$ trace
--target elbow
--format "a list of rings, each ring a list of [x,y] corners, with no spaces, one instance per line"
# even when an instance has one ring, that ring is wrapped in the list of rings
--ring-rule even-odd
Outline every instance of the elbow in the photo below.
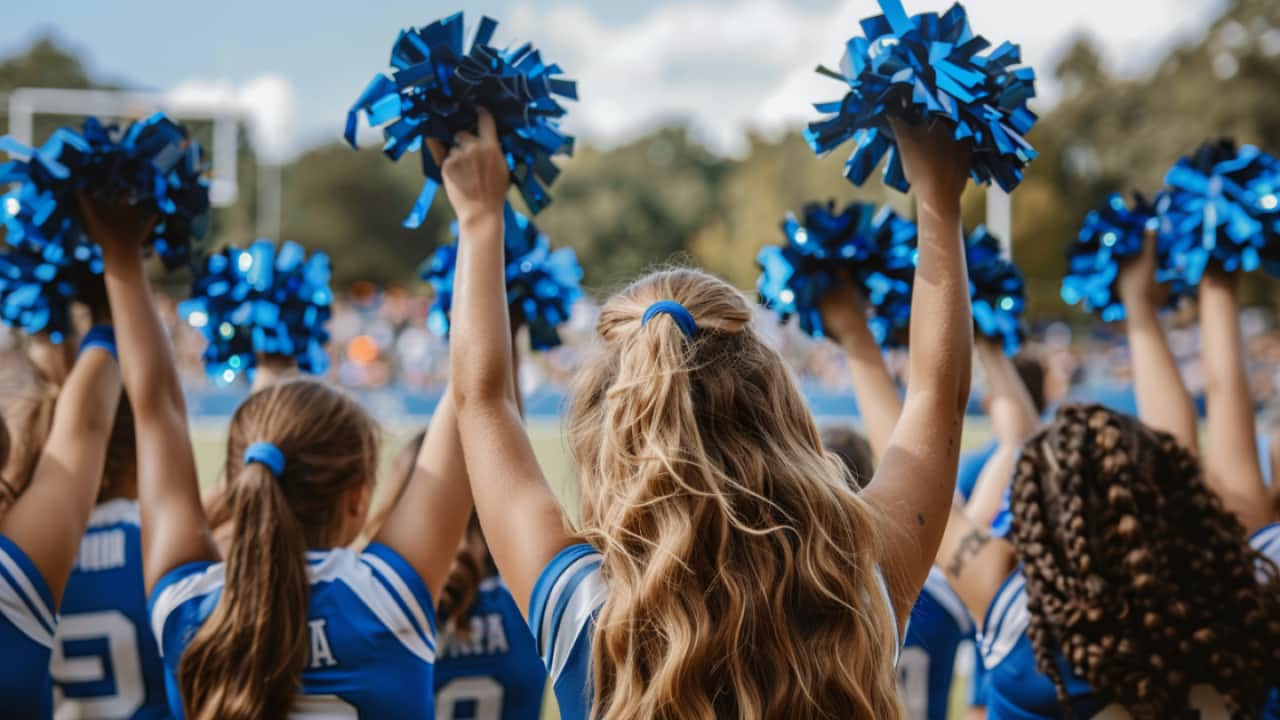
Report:
[[[459,413],[482,407],[493,407],[512,401],[511,372],[499,363],[487,363],[471,357],[469,353],[461,353],[455,352],[451,359],[452,368],[450,382],[453,401]]]

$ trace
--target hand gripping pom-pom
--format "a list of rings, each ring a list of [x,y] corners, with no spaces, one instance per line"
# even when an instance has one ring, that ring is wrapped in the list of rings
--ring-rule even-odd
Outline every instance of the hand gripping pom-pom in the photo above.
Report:
[[[1024,277],[1016,265],[1004,256],[998,239],[984,227],[980,226],[966,239],[966,251],[972,308],[976,331],[982,336],[998,342],[1006,354],[1012,356],[1018,352],[1025,335],[1022,319],[1026,304],[1026,287]]]
[[[531,348],[536,351],[548,350],[561,344],[558,327],[569,320],[573,305],[582,296],[581,283],[583,271],[572,248],[551,249],[549,239],[528,219],[507,205],[504,210],[507,299],[513,321],[528,328]],[[428,316],[428,326],[432,333],[442,337],[449,336],[457,247],[456,243],[439,247],[421,267],[420,276],[433,287],[435,297]],[[455,223],[453,230],[456,238],[458,230]]]
[[[316,252],[307,257],[305,250],[294,242],[285,242],[278,247],[270,240],[257,240],[246,251],[230,246],[207,257],[194,281],[192,298],[179,304],[179,314],[208,341],[203,357],[209,376],[220,384],[230,384],[243,375],[251,378],[259,356],[280,356],[292,358],[303,373],[322,375],[327,371],[329,361],[325,348],[330,336],[327,328],[334,296],[330,287],[331,268],[326,253]]]
[[[363,112],[371,126],[384,126],[384,154],[396,161],[409,150],[420,150],[425,178],[420,195],[404,223],[409,229],[421,226],[442,179],[440,168],[424,146],[426,140],[436,140],[448,147],[458,132],[475,132],[478,122],[477,108],[484,107],[493,114],[512,179],[531,212],[538,213],[551,201],[545,190],[560,173],[551,157],[572,154],[574,140],[560,130],[559,121],[566,113],[556,98],[577,99],[575,83],[559,77],[561,68],[543,61],[539,52],[528,44],[501,50],[490,45],[497,22],[483,17],[469,50],[464,52],[462,12],[421,28],[402,31],[391,51],[391,75],[377,74],[348,112],[345,138],[355,148],[358,115]]]
[[[909,188],[889,122],[893,116],[910,123],[939,122],[952,130],[953,138],[973,145],[971,175],[977,183],[994,182],[1009,192],[1021,182],[1024,168],[1038,155],[1024,137],[1038,119],[1026,105],[1035,94],[1034,71],[1021,65],[1019,46],[1005,43],[988,53],[989,41],[972,33],[965,9],[958,3],[942,16],[930,12],[908,18],[900,0],[879,0],[884,14],[861,21],[864,34],[848,40],[839,72],[819,67],[819,72],[847,83],[849,91],[843,100],[817,104],[817,109],[829,117],[809,125],[804,135],[815,152],[823,155],[852,139],[855,147],[846,165],[845,175],[854,185],[862,185],[887,153],[890,157],[883,176],[886,184],[905,193]]]
[[[1160,205],[1163,222],[1161,230],[1169,236],[1170,249],[1165,267],[1188,288],[1195,288],[1211,265],[1228,273],[1249,272],[1262,268],[1275,275],[1280,275],[1280,162],[1256,147],[1247,145],[1237,147],[1233,141],[1226,139],[1203,144],[1193,155],[1180,159],[1166,175],[1167,194]]]

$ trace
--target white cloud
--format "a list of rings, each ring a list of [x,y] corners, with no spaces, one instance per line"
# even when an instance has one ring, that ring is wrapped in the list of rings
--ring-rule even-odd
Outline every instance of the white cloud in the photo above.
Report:
[[[186,80],[165,94],[166,103],[177,109],[231,109],[244,113],[248,117],[250,138],[259,157],[268,162],[280,163],[292,159],[298,151],[299,119],[298,104],[293,86],[286,77],[276,74],[266,74],[254,78],[240,85],[224,80]]]
[[[665,121],[685,120],[712,149],[729,153],[742,152],[748,128],[773,132],[815,118],[811,103],[839,98],[843,90],[839,83],[812,73],[817,64],[838,65],[844,42],[858,30],[859,19],[880,12],[874,0],[841,0],[826,8],[798,7],[783,0],[748,0],[726,3],[704,0],[663,5],[637,21],[618,26],[602,21],[585,2],[570,0],[542,12],[522,3],[500,27],[499,42],[529,39],[578,82],[582,101],[572,105],[566,127],[593,142],[608,145],[624,142]],[[1087,33],[1098,41],[1112,70],[1126,75],[1145,71],[1170,45],[1199,33],[1221,8],[1224,0],[1075,0],[1066,3],[1043,0],[973,0],[966,4],[975,29],[996,43],[1009,39],[1023,44],[1024,60],[1039,70],[1042,100],[1051,103],[1058,90],[1051,77],[1053,61],[1078,33]],[[952,4],[943,0],[907,0],[909,12],[944,11]]]

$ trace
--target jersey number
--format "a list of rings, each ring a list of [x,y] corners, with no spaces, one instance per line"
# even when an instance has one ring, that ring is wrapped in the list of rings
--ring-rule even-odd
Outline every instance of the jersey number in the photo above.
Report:
[[[74,704],[80,715],[91,717],[129,717],[141,707],[145,700],[145,688],[135,625],[119,610],[61,616],[58,624],[51,664],[51,675],[58,688],[56,699],[59,705]],[[67,698],[60,692],[61,686],[102,683],[107,686],[97,694]],[[105,641],[105,648],[93,654],[67,654],[67,644],[82,641]]]
[[[466,703],[471,704],[472,710],[469,716],[475,720],[500,720],[503,706],[504,690],[501,684],[488,677],[471,677],[452,680],[437,690],[436,696],[437,720],[454,720],[458,705]]]
[[[918,647],[904,647],[901,653],[898,666],[898,683],[899,691],[907,710],[908,717],[912,720],[927,720],[928,716],[929,690],[928,686],[930,657],[924,650]]]

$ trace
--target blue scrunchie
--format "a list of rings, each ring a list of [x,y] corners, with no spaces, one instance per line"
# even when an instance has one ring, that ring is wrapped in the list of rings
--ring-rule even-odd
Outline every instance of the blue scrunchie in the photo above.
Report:
[[[243,458],[245,464],[259,463],[267,467],[273,476],[278,478],[283,474],[285,467],[285,458],[280,449],[270,442],[259,442],[251,444],[246,450]]]
[[[697,325],[692,315],[684,306],[677,302],[669,300],[662,300],[654,303],[646,309],[642,317],[642,327],[648,323],[653,317],[663,314],[670,316],[687,338],[692,338],[697,330]]]
[[[89,329],[81,340],[78,354],[83,355],[88,349],[96,347],[103,349],[110,353],[112,357],[118,359],[116,344],[113,327],[109,325],[98,325]]]

